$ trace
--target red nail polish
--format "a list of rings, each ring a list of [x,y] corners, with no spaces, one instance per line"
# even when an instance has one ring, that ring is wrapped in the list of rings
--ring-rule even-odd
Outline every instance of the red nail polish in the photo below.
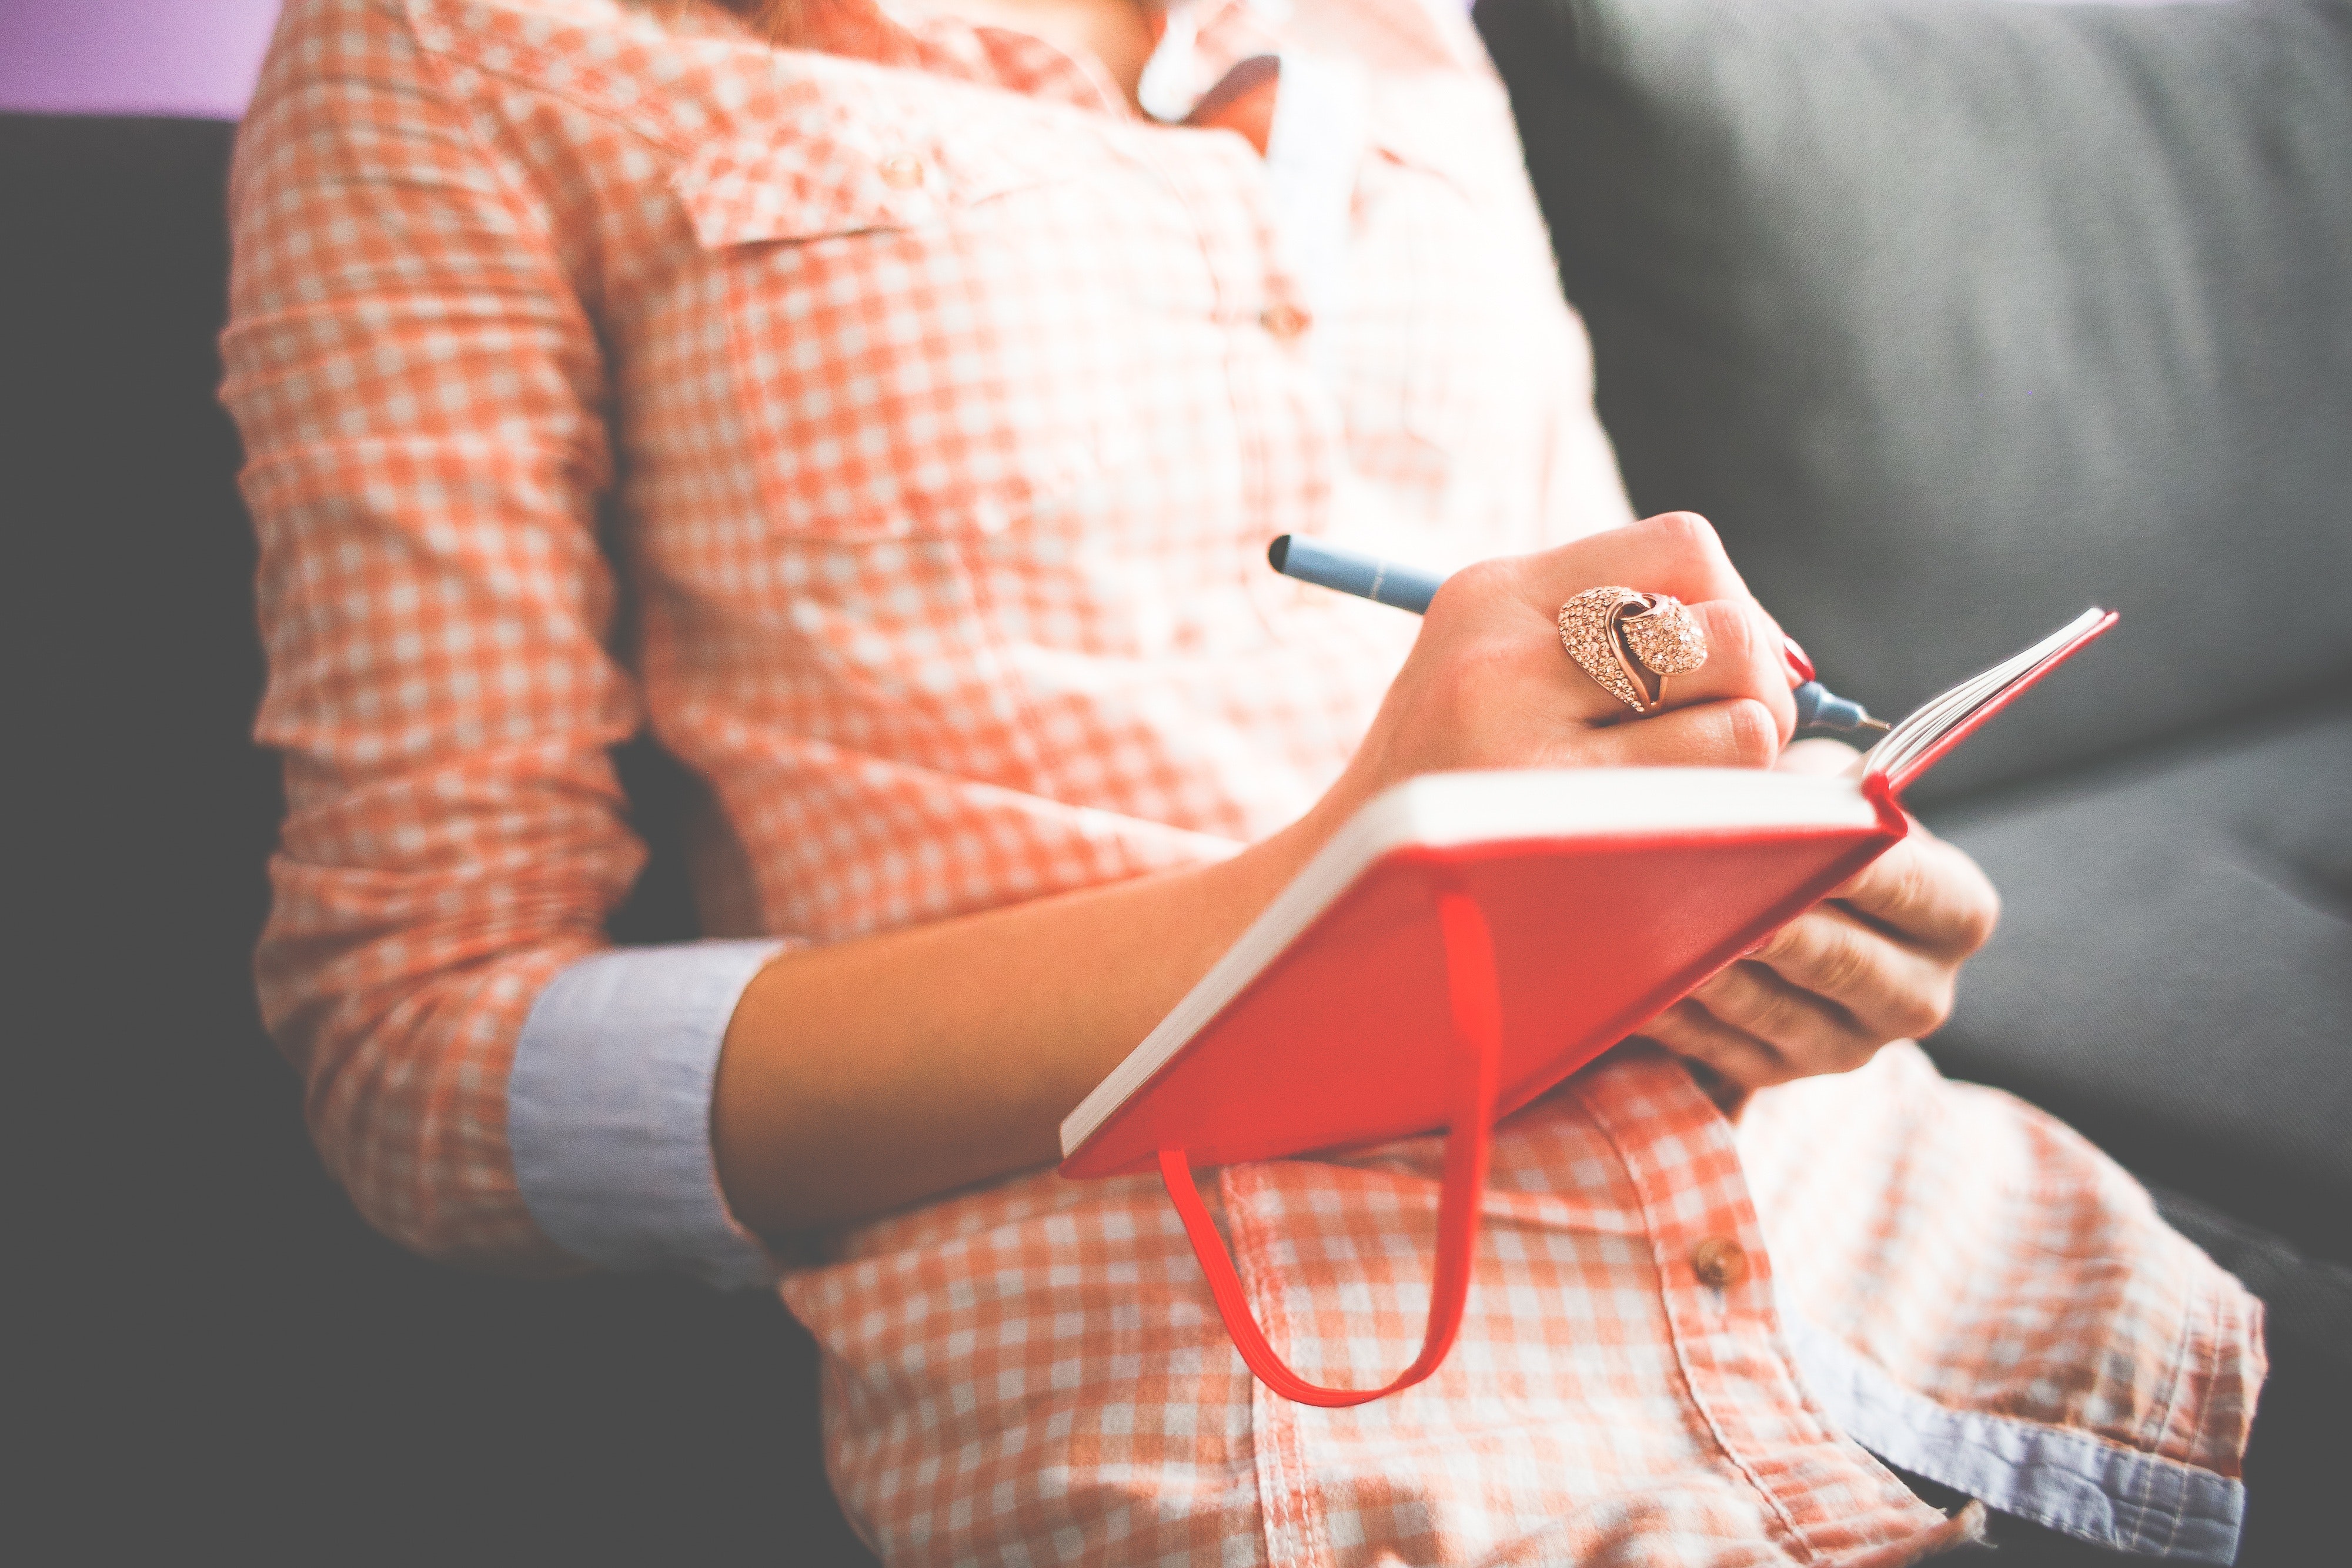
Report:
[[[1791,673],[1799,683],[1812,681],[1818,677],[1815,666],[1804,649],[1793,639],[1783,633],[1785,659]]]

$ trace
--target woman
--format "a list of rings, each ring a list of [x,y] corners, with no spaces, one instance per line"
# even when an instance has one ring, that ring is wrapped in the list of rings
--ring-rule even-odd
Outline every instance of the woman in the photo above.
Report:
[[[1361,800],[1416,772],[1466,767],[1773,764],[1793,723],[1780,637],[1698,518],[1632,519],[1591,406],[1587,345],[1558,294],[1502,98],[1460,15],[1410,0],[1197,3],[1169,17],[1123,0],[805,0],[782,11],[637,0],[293,0],[240,142],[227,399],[247,437],[271,679],[258,729],[286,755],[289,803],[260,979],[328,1159],[376,1224],[432,1256],[510,1268],[670,1267],[781,1289],[825,1349],[832,1479],[862,1531],[891,1561],[1902,1563],[1969,1539],[1871,1455],[2093,1541],[2218,1560],[2234,1544],[2238,1463],[2262,1364],[2255,1307],[2082,1140],[2013,1101],[1942,1083],[1916,1048],[1993,917],[1991,891],[1958,852],[1920,836],[1499,1133],[1471,1321],[1431,1383],[1354,1412],[1291,1406],[1247,1378],[1156,1186],[1056,1178],[1055,1127]],[[1436,1145],[1423,1138],[1345,1157],[1225,1169],[1210,1195],[1278,1350],[1327,1383],[1386,1377],[1418,1339]],[[605,750],[646,724],[709,788],[694,836],[708,945],[610,951],[601,927],[641,863]],[[1714,651],[1665,712],[1633,722],[1564,658],[1550,622],[1567,596],[1619,582],[1692,603]],[[1423,622],[1274,580],[1263,546],[1293,529],[1462,563]]]

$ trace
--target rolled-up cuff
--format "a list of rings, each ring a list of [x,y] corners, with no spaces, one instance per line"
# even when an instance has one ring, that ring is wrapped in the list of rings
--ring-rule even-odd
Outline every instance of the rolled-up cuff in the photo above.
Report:
[[[2118,1446],[2089,1433],[1980,1411],[1949,1408],[1900,1385],[1876,1364],[1794,1312],[1782,1301],[1783,1330],[1808,1391],[1853,1441],[1896,1467],[1961,1491],[1993,1508],[2115,1552],[2215,1564],[2235,1563],[2246,1493],[2242,1480],[2158,1455]]]
[[[761,939],[615,949],[593,955],[562,970],[536,1001],[517,1042],[508,1090],[509,1134],[520,1192],[533,1219],[552,1241],[583,1259],[614,1270],[685,1271],[724,1288],[764,1286],[776,1279],[777,1263],[729,1211],[716,1173],[709,1124],[715,1071],[728,1024],[745,986],[783,944]]]

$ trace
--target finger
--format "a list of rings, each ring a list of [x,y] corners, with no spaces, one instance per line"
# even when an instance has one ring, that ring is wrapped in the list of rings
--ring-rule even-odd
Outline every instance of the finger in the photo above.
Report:
[[[1694,1000],[1686,998],[1650,1021],[1640,1032],[1640,1038],[1651,1039],[1674,1053],[1700,1061],[1722,1078],[1748,1090],[1789,1081],[1800,1074],[1768,1044],[1722,1022]]]
[[[1707,656],[1697,670],[1664,681],[1661,702],[1646,714],[1636,714],[1561,648],[1556,659],[1564,706],[1584,724],[1631,724],[1675,708],[1738,698],[1760,701],[1772,715],[1777,746],[1786,743],[1795,728],[1794,699],[1776,632],[1753,601],[1744,598],[1702,601],[1686,605],[1705,641]]]
[[[1900,841],[1832,894],[1832,897],[1913,946],[1946,958],[1964,957],[1984,944],[1999,920],[2000,897],[1985,874],[1965,852],[1915,828],[1914,835]]]
[[[1836,777],[1852,774],[1861,752],[1847,742],[1825,737],[1812,737],[1786,745],[1775,765],[1775,770],[1802,777]]]
[[[1796,719],[1792,690],[1778,630],[1754,601],[1744,597],[1705,601],[1687,605],[1706,640],[1707,658],[1698,670],[1666,680],[1660,706],[1661,711],[1700,703],[1746,697],[1762,702],[1773,713],[1778,745],[1785,745],[1794,733]]]
[[[1753,599],[1741,592],[1733,596],[1686,601],[1685,607],[1696,623],[1706,648],[1706,661],[1695,671],[1667,679],[1659,707],[1667,708],[1742,696],[1761,701],[1772,712],[1783,745],[1794,732],[1796,719],[1791,679],[1778,626]],[[1583,717],[1592,722],[1622,722],[1640,717],[1570,657],[1562,665],[1569,681],[1562,693]],[[1562,601],[1552,602],[1548,612],[1553,625]]]
[[[1690,604],[1715,600],[1753,600],[1711,525],[1696,512],[1670,512],[1608,529],[1524,559],[1531,602],[1549,613],[1575,593],[1595,586],[1619,584],[1644,591],[1670,594]]]
[[[1834,1001],[1789,984],[1762,965],[1741,961],[1727,967],[1701,986],[1691,997],[1720,1021],[1769,1045],[1799,1073],[1846,1071],[1862,1064],[1892,1036],[1874,1036]]]
[[[1864,1033],[1877,1041],[1923,1036],[1939,1027],[1949,1011],[1953,991],[1953,971],[1948,964],[1926,956],[1835,906],[1824,904],[1787,924],[1745,958],[1766,968],[1792,988],[1828,999],[1850,1016]]]
[[[1630,723],[1588,731],[1577,737],[1578,761],[1582,766],[1769,768],[1777,755],[1780,740],[1777,720],[1769,708],[1754,699],[1745,698],[1675,708]]]

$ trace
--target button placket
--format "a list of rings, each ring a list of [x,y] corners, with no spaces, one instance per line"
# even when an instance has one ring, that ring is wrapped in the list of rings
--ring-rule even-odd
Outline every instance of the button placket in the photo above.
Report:
[[[1629,1053],[1580,1095],[1595,1122],[1614,1144],[1640,1197],[1658,1274],[1658,1302],[1695,1418],[1756,1492],[1790,1540],[1807,1544],[1824,1526],[1809,1517],[1805,1499],[1827,1468],[1849,1469],[1857,1488],[1872,1481],[1810,1406],[1780,1340],[1767,1257],[1727,1123],[1681,1068],[1660,1052]]]

